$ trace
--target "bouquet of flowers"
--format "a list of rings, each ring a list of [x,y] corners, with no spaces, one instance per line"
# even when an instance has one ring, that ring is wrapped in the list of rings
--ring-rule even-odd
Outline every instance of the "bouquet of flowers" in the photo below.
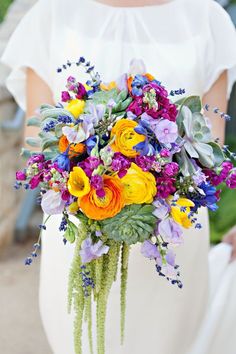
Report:
[[[173,248],[183,242],[183,228],[202,228],[197,219],[198,208],[205,207],[215,211],[221,193],[215,187],[224,181],[229,188],[236,188],[236,171],[229,159],[236,156],[225,145],[222,149],[212,135],[208,120],[204,115],[200,98],[196,96],[178,99],[174,104],[170,98],[186,93],[182,88],[168,92],[163,85],[143,68],[133,65],[132,72],[123,75],[114,82],[103,83],[91,64],[81,57],[75,65],[84,67],[90,78],[84,85],[71,76],[67,79],[66,90],[62,92],[61,102],[55,106],[42,104],[39,115],[28,120],[28,125],[39,127],[39,138],[27,138],[28,145],[40,148],[40,152],[22,151],[28,159],[26,168],[16,173],[16,188],[34,189],[39,187],[42,209],[46,215],[62,214],[62,220],[59,228],[62,233],[64,243],[75,243],[75,254],[69,278],[69,310],[74,304],[75,312],[75,353],[82,353],[81,337],[83,320],[87,321],[91,353],[93,348],[91,307],[96,301],[97,321],[97,354],[105,354],[105,324],[107,300],[113,283],[116,279],[120,266],[121,288],[121,337],[123,341],[124,331],[129,252],[133,244],[140,243],[143,256],[152,260],[158,274],[180,288],[182,287],[179,268],[176,263]],[[31,264],[41,244],[37,243],[32,253],[26,260],[26,264]],[[226,120],[229,116],[214,108],[214,112]],[[70,67],[73,63],[67,62],[58,72]],[[206,112],[211,109],[208,105],[204,107]],[[45,228],[46,221],[40,228]]]

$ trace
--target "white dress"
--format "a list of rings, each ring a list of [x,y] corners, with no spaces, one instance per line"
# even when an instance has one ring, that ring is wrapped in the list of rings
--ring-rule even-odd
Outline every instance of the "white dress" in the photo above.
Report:
[[[93,62],[105,81],[112,80],[128,69],[129,63],[134,57],[143,59],[149,72],[165,84],[168,89],[185,88],[187,94],[202,95],[209,90],[222,71],[229,69],[228,93],[235,78],[236,52],[236,39],[234,27],[228,16],[214,0],[178,0],[162,5],[129,8],[104,5],[93,0],[39,0],[22,21],[10,41],[2,60],[12,68],[7,84],[20,106],[25,109],[25,67],[31,67],[52,89],[55,99],[58,100],[68,74],[76,75],[82,82],[84,78],[83,73],[72,70],[57,75],[56,69],[69,59],[73,61],[82,55]],[[106,345],[108,354],[189,354],[191,345],[195,338],[205,311],[208,297],[208,256],[209,232],[207,212],[201,210],[199,220],[203,225],[202,231],[190,230],[186,232],[184,245],[176,250],[184,284],[184,289],[180,290],[168,284],[164,279],[160,279],[155,271],[154,264],[141,256],[139,245],[133,247],[130,258],[127,307],[126,338],[124,346],[120,347],[119,330],[119,281],[114,285],[111,291],[108,311]],[[67,278],[73,255],[74,245],[63,245],[62,236],[58,230],[59,216],[51,218],[43,235],[43,243],[41,263],[40,308],[44,327],[53,352],[57,354],[73,354],[73,315],[67,315]],[[85,328],[83,342],[83,354],[89,354],[87,338]],[[231,352],[215,351],[214,354],[231,354]]]

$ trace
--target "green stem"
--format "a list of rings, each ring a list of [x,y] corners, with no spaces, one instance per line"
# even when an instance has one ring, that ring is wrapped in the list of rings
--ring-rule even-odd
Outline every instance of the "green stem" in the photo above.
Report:
[[[121,339],[121,343],[122,345],[124,341],[125,325],[126,304],[127,280],[128,276],[128,267],[129,253],[130,247],[124,241],[122,245],[121,268],[121,292],[120,296],[121,316],[120,323]]]

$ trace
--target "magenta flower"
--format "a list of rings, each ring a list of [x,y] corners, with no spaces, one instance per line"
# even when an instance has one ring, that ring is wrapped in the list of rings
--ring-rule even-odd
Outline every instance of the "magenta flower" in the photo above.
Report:
[[[28,159],[27,164],[28,166],[35,163],[44,162],[45,160],[45,156],[42,154],[37,154],[32,156]]]
[[[221,166],[221,170],[219,174],[218,175],[215,171],[207,169],[204,170],[205,175],[207,176],[210,182],[213,186],[217,186],[226,180],[230,171],[232,170],[233,166],[234,165],[230,162],[228,161],[224,161]]]
[[[68,91],[62,91],[61,96],[61,101],[63,102],[67,102],[72,99],[71,98],[71,97]]]
[[[167,149],[163,149],[160,151],[160,155],[162,158],[166,158],[170,157],[171,154],[169,150]]]
[[[88,177],[91,177],[94,170],[97,169],[100,164],[102,164],[101,160],[99,158],[92,156],[86,159],[78,164],[78,166],[82,168],[85,172]]]
[[[135,162],[142,170],[146,172],[151,170],[153,167],[154,162],[155,164],[155,157],[153,156],[136,156],[135,158]]]
[[[103,179],[102,176],[98,175],[95,175],[91,177],[90,181],[92,186],[96,191],[97,196],[100,198],[104,198],[105,196],[105,191],[103,187],[104,187],[103,183]]]
[[[113,157],[112,163],[111,166],[112,170],[118,172],[119,179],[125,176],[127,172],[127,171],[131,165],[131,162],[120,153],[115,153]]]
[[[176,190],[175,183],[175,179],[170,177],[158,177],[156,178],[157,188],[157,197],[160,198],[166,198],[170,195],[174,194]]]
[[[173,177],[178,173],[179,169],[179,167],[177,163],[176,162],[172,162],[165,165],[163,172],[163,175],[169,177]]]
[[[231,174],[230,175],[226,181],[226,185],[231,189],[235,189],[236,187],[236,172],[235,172]]]
[[[32,177],[33,178],[29,181],[30,189],[36,189],[39,185],[42,180],[43,176],[43,173],[40,173],[36,175]]]
[[[26,179],[26,174],[22,171],[17,171],[16,174],[16,180],[19,181],[25,181]]]
[[[178,136],[178,129],[177,124],[173,122],[166,119],[162,119],[164,120],[160,120],[155,126],[155,130],[154,131],[156,136],[160,143],[167,144],[174,143],[176,140]]]
[[[108,253],[109,249],[109,247],[105,245],[103,245],[103,243],[101,240],[94,244],[92,243],[92,239],[89,237],[83,241],[81,246],[80,255],[82,263],[88,263],[95,259],[96,259],[102,256],[103,255]]]
[[[83,84],[79,83],[77,83],[76,88],[76,97],[77,99],[81,99],[85,98],[85,97],[87,94],[87,92]]]

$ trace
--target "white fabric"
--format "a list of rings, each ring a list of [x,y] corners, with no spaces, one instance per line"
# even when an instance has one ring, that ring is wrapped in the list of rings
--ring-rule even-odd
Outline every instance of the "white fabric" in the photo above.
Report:
[[[52,90],[56,101],[60,96],[60,91],[64,89],[66,77],[74,73],[82,82],[85,75],[75,69],[60,74],[56,74],[56,68],[69,59],[73,61],[82,55],[94,62],[105,82],[115,78],[128,69],[129,61],[135,57],[143,59],[149,71],[165,84],[168,89],[186,88],[187,94],[197,94],[202,96],[211,86],[222,71],[228,69],[230,79],[228,92],[234,80],[236,61],[235,31],[227,14],[212,0],[176,0],[164,5],[129,8],[116,8],[98,3],[93,0],[39,0],[22,21],[11,39],[2,59],[12,69],[7,86],[23,109],[25,106],[25,67],[32,67],[48,84]],[[124,347],[119,346],[119,282],[112,288],[107,319],[107,353],[112,354],[189,354],[190,346],[195,338],[207,306],[208,282],[208,221],[206,211],[200,211],[199,221],[203,224],[203,232],[193,229],[186,232],[185,244],[177,250],[178,261],[181,265],[184,289],[180,290],[169,285],[165,280],[158,277],[153,264],[142,257],[140,253],[140,246],[133,247],[131,254],[128,291],[126,338]],[[60,221],[60,216],[50,218],[47,230],[43,234],[40,293],[40,307],[44,326],[54,354],[73,354],[73,316],[68,316],[66,311],[67,283],[68,272],[73,255],[73,245],[63,246],[62,237],[56,229]],[[89,353],[85,330],[83,354]],[[225,351],[223,347],[221,353],[232,354]]]
[[[236,315],[235,311],[236,277],[236,261],[230,264],[230,259],[232,250],[231,246],[223,243],[213,248],[210,253],[209,257],[210,273],[210,289],[209,304],[202,325],[191,350],[189,354],[220,354],[224,353],[229,354],[235,354],[236,350]]]
[[[22,20],[9,42],[8,46],[1,60],[13,69],[7,81],[8,88],[14,95],[19,105],[25,110],[25,67],[32,67],[43,80],[52,88],[57,101],[64,86],[66,73],[58,75],[55,69],[68,59],[75,60],[81,55],[87,57],[94,63],[104,79],[108,81],[119,75],[123,71],[127,70],[129,61],[135,57],[142,57],[146,64],[149,71],[156,75],[170,89],[185,87],[188,94],[202,94],[208,90],[223,70],[229,69],[229,93],[236,76],[236,46],[234,45],[236,38],[234,27],[227,13],[214,0],[174,0],[164,5],[129,8],[116,8],[99,3],[94,0],[39,0]]]

